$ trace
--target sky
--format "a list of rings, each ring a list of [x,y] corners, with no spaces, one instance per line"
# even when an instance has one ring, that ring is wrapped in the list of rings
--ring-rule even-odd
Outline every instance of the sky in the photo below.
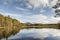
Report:
[[[58,23],[58,22],[60,19],[60,17],[55,18],[54,15],[55,17],[55,13],[53,8],[52,7],[56,4],[58,0],[0,0],[0,14],[4,14],[2,15],[6,16],[10,15],[11,18],[14,18],[20,21],[21,22],[26,23],[27,22],[34,23],[38,23],[47,24],[54,23]]]

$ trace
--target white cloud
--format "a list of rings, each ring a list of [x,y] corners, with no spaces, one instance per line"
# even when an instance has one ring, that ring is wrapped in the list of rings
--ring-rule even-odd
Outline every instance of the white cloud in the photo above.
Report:
[[[41,14],[37,14],[39,15],[33,15],[29,18],[39,18],[46,19],[47,17]]]
[[[16,7],[15,6],[16,9],[21,10],[26,10],[24,8]]]
[[[26,9],[16,6],[15,9],[20,10],[24,12],[28,12],[30,10]]]
[[[32,19],[28,21],[34,23],[38,23],[47,24],[45,23],[49,24],[54,23],[58,23],[58,22],[60,19],[60,17],[57,18],[53,17],[49,17],[42,14],[38,14],[38,15],[27,16],[29,17],[26,17]],[[34,19],[34,20],[33,21],[33,19]]]
[[[56,18],[54,17],[50,17],[49,19],[48,17],[49,23],[58,23],[60,19],[60,17]]]
[[[47,0],[27,0],[30,4],[34,6],[34,8],[37,8],[41,6],[41,5],[45,6],[49,5],[49,1]]]
[[[50,7],[54,6],[57,2],[59,0],[25,0],[29,2],[27,4],[29,5],[26,5],[30,8],[33,8],[31,7],[36,8],[40,8],[41,5],[43,5],[43,8],[49,6]]]
[[[57,2],[57,0],[23,0],[23,1],[27,6],[29,8],[33,8],[31,7],[35,8],[39,8],[42,4],[44,6],[42,7],[51,6],[52,6],[56,4]],[[11,3],[9,4],[13,3],[14,0],[2,0],[4,1],[4,5],[5,4]],[[17,2],[22,2],[22,0],[15,0]],[[22,5],[24,4],[19,4]],[[29,2],[26,2],[27,1]],[[50,3],[50,1],[51,1],[51,2]]]
[[[55,5],[56,4],[58,0],[52,0],[50,4],[51,7]]]
[[[2,15],[8,16],[8,15],[12,17],[21,17],[22,15],[11,13],[6,13]]]
[[[27,8],[32,8],[32,5],[30,5],[27,3],[26,2]]]
[[[40,12],[41,13],[45,12],[45,10],[43,9],[41,9]]]

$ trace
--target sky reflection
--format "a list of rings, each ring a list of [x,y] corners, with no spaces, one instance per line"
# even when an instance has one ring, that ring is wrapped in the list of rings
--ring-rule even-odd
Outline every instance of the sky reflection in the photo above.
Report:
[[[45,39],[43,40],[60,40],[60,30],[58,29],[48,29],[45,28],[41,29],[24,29],[19,32],[19,33],[14,36],[9,38],[10,39],[19,39],[23,40],[21,39],[26,40],[30,40],[31,39],[32,40],[36,39],[37,40]],[[28,38],[29,38],[29,39],[28,39]]]

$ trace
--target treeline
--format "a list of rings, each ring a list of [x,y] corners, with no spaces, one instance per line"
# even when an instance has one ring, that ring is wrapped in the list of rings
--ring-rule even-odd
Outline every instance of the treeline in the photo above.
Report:
[[[22,23],[19,21],[10,17],[11,16],[4,16],[0,14],[0,40],[2,38],[6,38],[6,40],[9,40],[7,39],[10,35],[14,35],[19,32],[22,27]]]
[[[60,29],[60,23],[54,24],[35,24],[29,23],[25,23],[25,26],[23,27],[28,28],[55,28]]]

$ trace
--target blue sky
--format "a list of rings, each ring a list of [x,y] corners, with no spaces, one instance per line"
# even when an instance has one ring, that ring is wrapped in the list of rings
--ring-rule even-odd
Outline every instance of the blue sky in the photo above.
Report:
[[[11,17],[19,20],[20,21],[25,23],[25,22],[38,23],[57,23],[59,19],[60,18],[54,18],[55,13],[52,7],[53,6],[56,4],[57,0],[0,0],[0,13],[6,16],[10,15]]]

